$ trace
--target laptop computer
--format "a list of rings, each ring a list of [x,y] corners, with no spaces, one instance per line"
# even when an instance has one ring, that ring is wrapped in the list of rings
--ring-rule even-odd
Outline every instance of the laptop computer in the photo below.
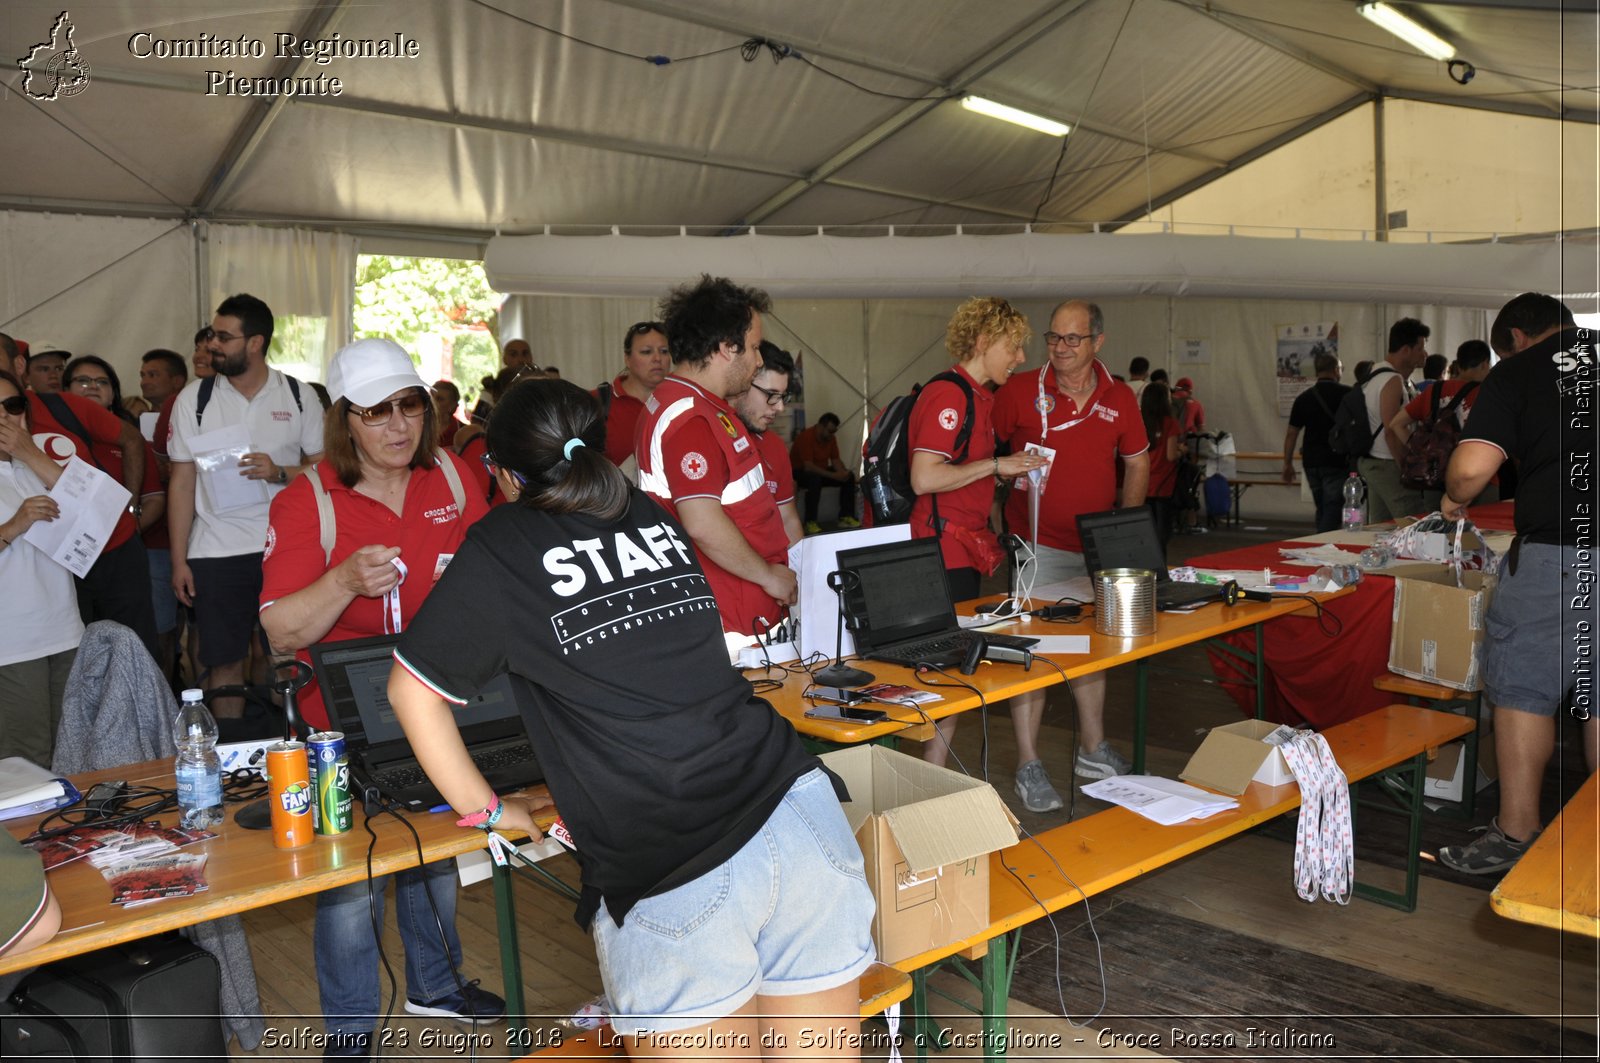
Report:
[[[842,605],[860,657],[909,666],[927,662],[943,668],[963,662],[975,633],[958,625],[937,538],[923,538],[838,551],[837,570],[854,572],[858,578],[847,582]],[[1026,648],[1036,645],[1039,639],[984,632],[983,637],[992,645]]]
[[[343,731],[353,776],[411,809],[424,810],[446,803],[420,767],[387,698],[387,685],[398,636],[388,635],[316,644],[311,649],[312,662],[333,729]],[[510,792],[544,780],[518,707],[514,683],[521,682],[501,674],[453,713],[469,753],[497,794]]]
[[[1086,566],[1091,577],[1106,569],[1144,569],[1152,571],[1156,578],[1156,609],[1166,611],[1187,611],[1221,599],[1220,587],[1208,584],[1173,582],[1166,566],[1151,509],[1140,507],[1077,516],[1077,525],[1083,546]]]

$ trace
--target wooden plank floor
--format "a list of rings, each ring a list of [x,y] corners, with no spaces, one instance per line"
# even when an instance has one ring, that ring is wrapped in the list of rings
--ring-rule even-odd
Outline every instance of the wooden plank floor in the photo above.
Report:
[[[1360,900],[1346,907],[1300,902],[1292,888],[1292,850],[1269,839],[1246,836],[1145,877],[1095,900],[1095,912],[1129,900],[1240,935],[1360,965],[1391,978],[1437,987],[1457,998],[1529,1016],[1550,1016],[1589,1036],[1595,1032],[1597,965],[1595,944],[1505,920],[1490,911],[1488,890],[1424,877],[1419,910],[1409,915]],[[570,903],[522,879],[517,887],[520,938],[530,1011],[559,1017],[599,992],[600,985],[590,940],[572,921]],[[245,916],[270,1026],[281,1036],[322,1029],[310,953],[313,903],[306,899]],[[1212,685],[1180,676],[1153,676],[1149,771],[1175,777],[1206,727],[1240,718],[1234,703]],[[1138,1058],[1152,1053],[1099,1046],[1097,1032],[1012,1000],[1019,1033],[1013,1056]],[[462,890],[458,923],[467,958],[465,975],[501,992],[494,910],[487,882]],[[1030,830],[1064,822],[1066,813],[1028,814],[1014,795],[1015,744],[1008,714],[1002,706],[989,714],[987,757],[992,784]],[[392,1021],[385,1057],[465,1059],[461,1037],[469,1027],[403,1018]],[[1064,790],[1073,741],[1069,693],[1054,687],[1041,736],[1041,754]],[[1131,736],[1132,669],[1111,674],[1107,713],[1108,733],[1126,750]],[[1305,529],[1281,525],[1265,535],[1218,534],[1174,539],[1173,558],[1303,533]],[[1064,973],[1080,986],[1095,984],[1092,960],[1072,928],[1083,918],[1075,907],[1057,918],[1061,933],[1072,940],[1062,957]],[[984,764],[984,729],[975,713],[963,721],[954,750],[973,774]],[[959,1042],[950,1056],[976,1055],[977,1019],[946,1005],[935,1005]],[[313,1043],[292,1043],[245,1054],[259,1058],[303,1058],[321,1054]],[[404,993],[402,955],[391,915],[385,945]],[[506,1058],[502,1026],[493,1026],[478,1058]],[[954,975],[939,975],[935,988],[970,1002],[972,989]],[[1250,1001],[1217,999],[1216,1014],[1248,1014]],[[545,863],[573,881],[576,865],[565,855]],[[1072,813],[1081,817],[1103,807],[1079,795]],[[1199,651],[1187,651],[1189,663],[1201,664]],[[552,1020],[540,1019],[534,1028],[549,1029]]]

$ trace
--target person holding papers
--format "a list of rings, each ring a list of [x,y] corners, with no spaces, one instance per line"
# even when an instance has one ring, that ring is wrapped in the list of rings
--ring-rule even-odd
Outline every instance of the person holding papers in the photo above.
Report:
[[[60,508],[47,494],[62,474],[61,467],[38,447],[31,433],[27,400],[16,376],[0,370],[0,586],[5,588],[6,607],[0,610],[0,757],[23,756],[46,768],[50,764],[64,690],[83,631],[72,574],[23,538],[35,522],[55,520]]]
[[[309,663],[309,645],[399,632],[408,626],[463,541],[467,526],[488,512],[486,502],[471,487],[464,461],[437,447],[437,410],[408,353],[390,339],[363,339],[342,348],[331,362],[327,381],[333,402],[319,449],[326,455],[273,500],[267,532],[260,609],[261,624],[276,652],[292,652]],[[381,1006],[378,951],[372,927],[382,921],[386,879],[378,878],[374,908],[366,880],[319,893],[313,941],[314,961],[331,1057],[366,1056]],[[395,874],[396,912],[406,963],[406,1013],[488,1023],[504,1013],[504,1001],[463,976],[464,994],[452,972],[462,961],[455,921],[457,895],[454,859]],[[316,731],[330,725],[321,690],[314,682],[298,696],[300,715]],[[324,494],[336,532],[331,553],[324,552],[317,494]]]

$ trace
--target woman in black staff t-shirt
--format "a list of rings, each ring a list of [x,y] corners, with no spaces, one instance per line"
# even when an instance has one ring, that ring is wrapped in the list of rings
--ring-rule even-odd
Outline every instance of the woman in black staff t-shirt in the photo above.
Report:
[[[691,1045],[698,1056],[711,1044],[775,1057],[796,1052],[818,1016],[857,1014],[857,979],[873,958],[870,928],[873,906],[860,855],[829,777],[784,720],[729,665],[715,603],[685,531],[604,457],[599,404],[571,382],[536,380],[517,384],[502,397],[489,422],[487,461],[510,503],[477,522],[402,638],[389,684],[389,698],[427,774],[469,825],[493,819],[501,831],[538,838],[529,798],[496,799],[464,748],[449,708],[501,672],[512,674],[530,737],[583,869],[578,921],[592,930],[616,1031],[640,1037],[633,1050],[653,1053]],[[644,1033],[700,1029],[719,1038],[681,1037],[666,1046]],[[825,1054],[855,1057],[859,1049],[843,1043]]]

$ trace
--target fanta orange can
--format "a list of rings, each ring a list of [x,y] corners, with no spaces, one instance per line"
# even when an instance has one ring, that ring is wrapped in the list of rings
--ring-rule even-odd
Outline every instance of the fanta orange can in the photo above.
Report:
[[[294,849],[310,844],[315,836],[312,809],[314,794],[310,781],[306,746],[302,742],[286,741],[270,745],[266,751],[266,769],[271,815],[272,833],[275,846],[281,849]]]

